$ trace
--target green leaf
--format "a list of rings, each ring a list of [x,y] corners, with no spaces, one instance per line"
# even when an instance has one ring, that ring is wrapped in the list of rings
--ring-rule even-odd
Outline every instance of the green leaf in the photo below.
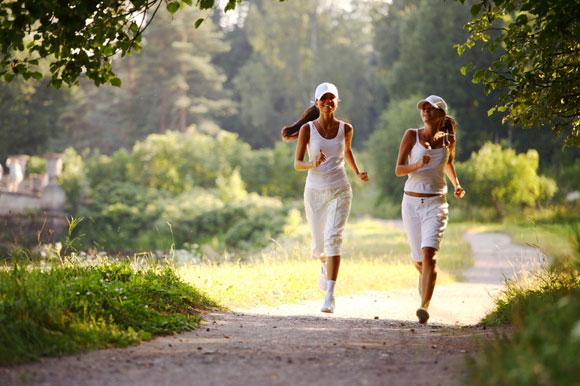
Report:
[[[198,28],[202,23],[205,19],[203,18],[198,18],[195,22],[194,24],[195,28]]]
[[[4,76],[4,80],[8,82],[12,81],[15,77],[15,74],[13,73],[6,73]]]
[[[139,27],[138,27],[137,23],[133,22],[132,24],[131,22],[130,31],[135,35],[137,35],[139,31]]]
[[[464,76],[466,76],[468,71],[473,67],[473,64],[471,62],[460,68],[460,73]]]
[[[113,86],[117,87],[121,87],[122,82],[121,81],[119,78],[115,77],[111,79],[110,79],[109,83]]]
[[[169,2],[166,7],[167,11],[173,14],[174,13],[178,11],[180,7],[180,4],[177,2]]]
[[[471,8],[471,15],[475,18],[479,13],[481,9],[482,5],[481,3],[477,4],[474,4]]]
[[[236,0],[229,0],[227,4],[224,9],[224,12],[226,12],[230,10],[234,10],[236,6]]]
[[[193,4],[192,0],[183,0],[184,3],[191,7]]]
[[[496,110],[496,107],[491,107],[493,108],[488,109],[487,114],[488,117],[494,114]]]
[[[32,72],[31,75],[31,77],[38,80],[42,79],[43,76],[42,73],[38,72]]]
[[[202,9],[208,9],[212,8],[214,4],[214,0],[200,0],[198,3],[199,8]]]

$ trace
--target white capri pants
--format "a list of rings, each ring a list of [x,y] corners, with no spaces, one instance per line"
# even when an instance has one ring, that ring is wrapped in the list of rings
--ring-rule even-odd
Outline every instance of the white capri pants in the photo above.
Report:
[[[304,193],[304,202],[306,217],[310,227],[312,239],[312,258],[319,258],[322,256],[337,256],[341,255],[341,246],[343,238],[342,234],[349,215],[352,198],[352,190],[350,185],[344,185],[338,187],[319,189],[310,188],[306,187]]]
[[[423,260],[422,248],[426,247],[430,247],[438,250],[442,237],[447,225],[448,217],[448,205],[445,195],[430,197],[415,197],[404,194],[402,204],[402,218],[406,232],[408,241],[411,251],[411,256],[414,261],[419,262]]]

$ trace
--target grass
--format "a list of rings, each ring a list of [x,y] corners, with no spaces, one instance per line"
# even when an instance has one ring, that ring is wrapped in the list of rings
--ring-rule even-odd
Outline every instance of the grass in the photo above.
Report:
[[[103,262],[92,265],[51,261],[49,269],[39,263],[15,263],[1,267],[0,273],[0,364],[13,364],[34,360],[44,356],[56,356],[112,346],[124,346],[159,335],[194,329],[199,324],[203,310],[216,306],[215,302],[199,291],[181,281],[170,267],[156,267],[136,268],[128,262]]]
[[[253,262],[246,264],[234,261],[217,264],[185,265],[178,268],[178,273],[182,279],[207,293],[228,308],[250,308],[261,305],[276,305],[320,298],[321,293],[317,285],[320,264],[318,260],[309,258],[310,252],[310,239],[307,226],[303,225],[290,235],[280,239],[256,256]],[[387,290],[397,288],[415,287],[418,275],[411,262],[404,232],[396,227],[377,220],[364,219],[349,223],[346,228],[343,246],[343,254],[337,287],[337,295],[346,295],[372,290]],[[437,283],[443,284],[455,281],[465,267],[471,264],[470,250],[462,235],[467,225],[450,225],[442,246],[440,256],[440,272]]]
[[[488,325],[511,325],[513,333],[500,337],[492,342],[484,344],[481,354],[470,360],[469,386],[509,385],[520,386],[550,385],[567,386],[576,386],[580,385],[580,295],[580,256],[578,246],[578,227],[570,224],[542,224],[518,222],[487,227],[491,230],[503,230],[510,234],[516,242],[540,247],[552,260],[551,266],[530,278],[510,282],[496,302],[496,308],[483,322]]]
[[[251,258],[236,259],[236,255],[227,255],[218,262],[177,266],[148,264],[146,260],[114,261],[106,258],[93,262],[74,258],[74,251],[63,261],[55,251],[48,260],[5,263],[0,270],[0,365],[27,362],[46,356],[57,356],[108,347],[123,347],[158,335],[190,330],[198,326],[202,313],[218,304],[232,308],[249,308],[260,305],[274,305],[320,298],[321,293],[317,286],[319,262],[310,258],[310,238],[307,225],[301,224]],[[338,296],[372,290],[386,290],[394,288],[415,287],[418,275],[411,262],[404,232],[393,225],[375,220],[363,219],[348,224],[345,234],[343,257],[337,290]],[[442,246],[438,284],[453,282],[463,267],[470,264],[469,248],[461,236],[465,226],[451,224]]]

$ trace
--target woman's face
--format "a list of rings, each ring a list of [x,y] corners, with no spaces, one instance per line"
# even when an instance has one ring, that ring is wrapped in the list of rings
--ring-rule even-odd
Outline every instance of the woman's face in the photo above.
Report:
[[[325,93],[327,94],[322,95],[318,101],[317,99],[317,106],[321,112],[326,113],[333,113],[336,109],[338,104],[338,100],[337,99],[334,95],[330,93]]]
[[[432,125],[444,118],[445,114],[441,109],[434,108],[433,106],[428,103],[424,103],[421,108],[420,112],[423,123]]]

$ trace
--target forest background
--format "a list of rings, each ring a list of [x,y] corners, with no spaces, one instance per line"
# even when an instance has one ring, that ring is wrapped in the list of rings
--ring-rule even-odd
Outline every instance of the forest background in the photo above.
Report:
[[[176,13],[160,12],[143,36],[143,51],[113,59],[113,67],[123,87],[100,86],[84,79],[76,86],[57,89],[48,86],[49,79],[16,79],[0,86],[0,163],[11,154],[26,153],[65,152],[65,165],[61,182],[67,192],[70,215],[85,218],[81,225],[84,247],[97,250],[120,251],[182,249],[198,257],[231,248],[240,251],[258,249],[301,221],[301,197],[305,174],[292,170],[294,146],[279,141],[279,128],[296,120],[311,103],[314,87],[323,80],[337,84],[342,101],[337,115],[351,122],[355,129],[354,146],[361,164],[371,173],[371,183],[366,186],[353,182],[356,196],[352,216],[397,217],[404,179],[393,176],[395,160],[403,130],[421,125],[415,102],[431,93],[444,96],[459,124],[457,161],[459,174],[470,195],[453,209],[453,220],[495,220],[514,213],[524,218],[526,209],[564,220],[574,215],[566,198],[580,187],[580,165],[577,148],[564,146],[564,138],[544,128],[523,128],[502,121],[501,114],[487,114],[499,99],[459,71],[470,63],[486,67],[500,54],[476,47],[459,56],[456,47],[470,37],[464,26],[472,18],[469,7],[449,0],[439,7],[426,0],[384,2],[376,0],[345,2],[294,0],[281,3],[261,0],[240,3],[233,12],[209,12],[185,8]],[[28,173],[43,170],[43,159],[34,156],[29,163]],[[197,30],[192,25],[199,16],[207,18]]]

